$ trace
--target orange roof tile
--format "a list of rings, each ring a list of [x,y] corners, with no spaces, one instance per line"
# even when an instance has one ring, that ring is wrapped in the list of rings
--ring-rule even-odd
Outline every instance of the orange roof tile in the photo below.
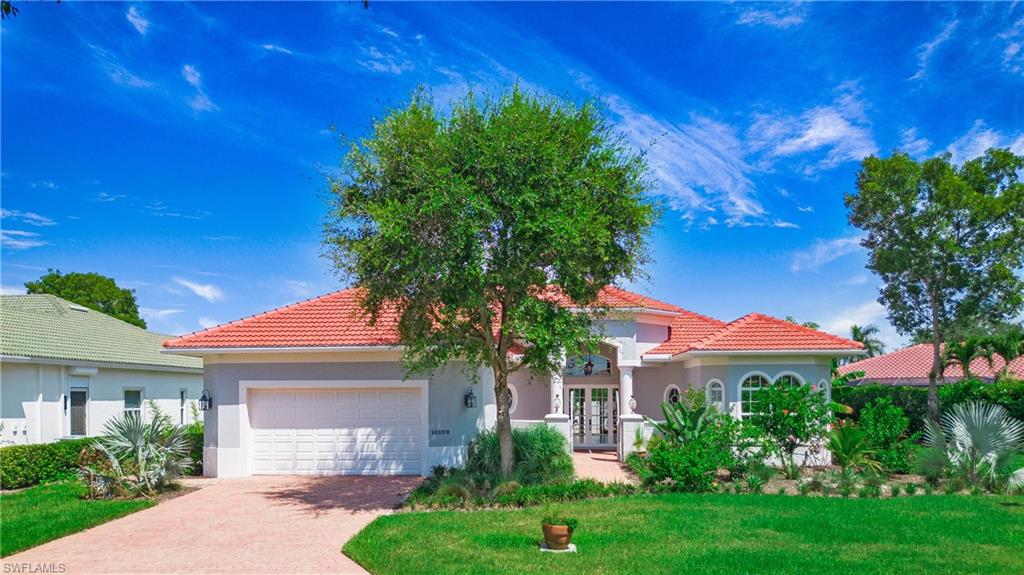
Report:
[[[927,384],[932,365],[932,344],[917,344],[885,354],[840,366],[838,370],[841,374],[860,371],[866,372],[861,381],[876,381],[882,383],[912,385],[922,385]],[[973,376],[985,379],[994,379],[997,373],[1002,370],[1005,363],[1001,356],[995,355],[992,366],[983,358],[978,358],[972,361],[970,370]],[[957,381],[963,378],[963,371],[959,365],[949,365],[944,372],[945,381]],[[1010,362],[1010,370],[1017,378],[1024,378],[1024,356]]]

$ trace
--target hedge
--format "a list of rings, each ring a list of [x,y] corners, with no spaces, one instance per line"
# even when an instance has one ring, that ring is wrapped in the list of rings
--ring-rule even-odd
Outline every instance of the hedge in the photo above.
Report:
[[[91,448],[94,438],[66,440],[51,443],[7,446],[0,449],[0,489],[15,489],[32,486],[37,484],[70,479],[76,477],[80,455],[83,449]]]
[[[852,417],[858,420],[861,409],[870,401],[879,397],[889,397],[894,404],[902,409],[910,421],[909,429],[910,433],[922,431],[928,414],[927,405],[928,388],[924,387],[896,386],[873,384],[856,386],[836,386],[831,393],[834,401],[848,406],[853,409]],[[979,400],[1003,405],[1013,418],[1024,421],[1024,380],[1006,379],[990,384],[974,379],[942,385],[938,389],[940,406],[944,409],[956,404],[974,400]]]
[[[194,462],[190,470],[190,475],[202,476],[203,470],[204,426],[202,422],[195,422],[187,426],[186,430],[190,445],[190,455]]]

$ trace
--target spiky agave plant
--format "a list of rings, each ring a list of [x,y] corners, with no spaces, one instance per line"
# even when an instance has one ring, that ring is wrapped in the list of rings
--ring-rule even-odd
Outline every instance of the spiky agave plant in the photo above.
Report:
[[[943,415],[939,424],[928,420],[925,427],[925,442],[928,447],[944,453],[953,475],[961,478],[971,485],[984,485],[994,489],[1004,479],[1009,489],[1018,489],[1024,486],[1024,467],[1017,469],[1007,469],[1014,457],[1024,446],[1024,423],[1009,416],[1005,408],[1000,405],[977,401],[955,405]]]
[[[108,465],[103,470],[95,466],[83,466],[82,475],[97,494],[106,496],[124,494],[152,496],[174,479],[183,474],[192,464],[188,439],[184,428],[171,425],[163,418],[156,417],[147,422],[136,413],[126,413],[109,421],[104,428],[104,436],[99,439],[96,445],[97,450],[106,457]]]

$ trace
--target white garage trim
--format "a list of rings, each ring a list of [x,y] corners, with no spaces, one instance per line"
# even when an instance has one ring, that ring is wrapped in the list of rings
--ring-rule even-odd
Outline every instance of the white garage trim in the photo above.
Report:
[[[252,475],[254,470],[253,453],[254,453],[253,436],[248,406],[249,390],[292,389],[324,389],[335,388],[348,390],[367,389],[409,389],[418,391],[420,400],[420,473],[425,475],[429,468],[428,459],[429,426],[428,417],[428,380],[239,380],[238,416],[240,452],[239,459],[235,463],[244,471],[244,475]],[[220,424],[228,423],[222,420]]]

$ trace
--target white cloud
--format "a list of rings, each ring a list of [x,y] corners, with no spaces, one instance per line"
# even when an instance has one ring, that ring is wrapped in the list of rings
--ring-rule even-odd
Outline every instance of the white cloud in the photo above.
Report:
[[[854,325],[865,326],[871,324],[876,324],[886,315],[886,308],[876,301],[871,301],[852,308],[847,308],[823,324],[823,330],[844,337],[850,337],[850,327]]]
[[[824,157],[805,169],[806,173],[834,167],[845,161],[858,161],[877,152],[864,111],[864,106],[859,97],[859,87],[854,83],[846,82],[837,87],[838,95],[832,105],[812,108],[798,115],[779,115],[757,114],[747,133],[747,144],[751,151],[763,154],[764,158],[762,167],[769,167],[773,159],[796,156],[812,152],[824,153]]]
[[[284,282],[285,289],[291,294],[296,297],[308,297],[314,293],[314,287],[311,282],[307,281],[292,279],[285,279]]]
[[[145,35],[150,25],[150,23],[141,13],[136,6],[130,6],[126,14],[126,18],[140,35]]]
[[[1001,133],[987,126],[983,120],[977,119],[969,131],[948,146],[947,150],[952,155],[952,159],[955,163],[959,163],[976,158],[992,147],[1006,147],[1018,154],[1024,153],[1024,131],[1010,136],[1005,136]]]
[[[295,55],[295,52],[289,49],[282,46],[271,43],[268,43],[261,46],[264,50],[272,52],[276,52],[285,54],[290,55]]]
[[[398,38],[399,34],[393,30],[385,26],[380,28],[380,31],[385,34],[394,38]]]
[[[175,277],[174,282],[188,289],[198,296],[210,302],[215,302],[222,301],[225,297],[223,291],[218,287],[212,284],[202,284],[184,279]]]
[[[100,68],[108,77],[112,81],[116,84],[126,87],[138,89],[146,89],[153,88],[156,84],[137,75],[128,70],[120,61],[118,57],[111,52],[105,49],[95,45],[89,44],[91,50],[94,58]]]
[[[930,141],[922,137],[918,136],[916,128],[910,127],[901,131],[900,138],[900,149],[907,154],[913,157],[918,158],[924,155],[929,149],[931,145]]]
[[[144,307],[139,309],[140,314],[147,322],[163,320],[172,316],[183,312],[185,310],[177,309],[168,309],[148,308]]]
[[[863,285],[867,284],[870,280],[870,275],[865,273],[861,273],[853,276],[841,282],[840,281],[841,285],[848,286],[854,286]]]
[[[775,219],[772,224],[773,227],[780,228],[784,228],[799,229],[800,226],[794,223],[778,219]]]
[[[794,253],[790,268],[792,272],[815,271],[824,265],[848,254],[861,249],[860,242],[862,237],[854,236],[853,237],[839,238],[828,240],[819,239],[809,248]]]
[[[1016,74],[1024,73],[1024,34],[1024,16],[1018,20],[1008,29],[999,35],[999,39],[1007,41],[1002,51],[1002,63],[1005,69],[1010,72]]]
[[[47,245],[47,243],[39,238],[39,233],[18,230],[2,229],[0,232],[0,246],[8,249],[17,250],[27,249]]]
[[[803,24],[805,20],[805,16],[802,10],[793,9],[792,7],[782,7],[784,8],[774,10],[758,9],[748,9],[742,12],[737,21],[738,24],[753,26],[754,25],[761,25],[783,29],[789,28]]]
[[[109,202],[113,202],[124,198],[128,196],[121,194],[110,194],[106,192],[99,192],[93,199],[93,201],[102,202],[106,203]]]
[[[21,295],[27,293],[26,287],[22,286],[0,286],[0,294],[5,295]]]
[[[210,216],[212,213],[206,210],[199,210],[189,213],[170,209],[162,200],[153,200],[144,206],[144,210],[151,215],[163,217],[170,217],[196,220]]]
[[[816,210],[811,206],[797,206],[798,211],[805,213],[812,213]]]
[[[413,63],[406,59],[401,51],[398,51],[394,54],[386,54],[373,45],[360,48],[365,58],[359,61],[360,65],[369,70],[380,73],[388,73],[398,75],[413,69],[414,67]]]
[[[921,45],[917,51],[918,68],[914,75],[909,78],[912,80],[919,80],[925,78],[929,61],[936,50],[944,43],[949,40],[959,24],[959,20],[954,20],[948,23],[940,33],[931,40]]]
[[[207,241],[232,241],[242,239],[238,236],[226,235],[205,235],[201,237]]]
[[[34,182],[30,183],[30,187],[34,189],[38,188],[55,189],[60,188],[54,181],[46,180],[48,181]]]
[[[0,209],[0,218],[5,219],[12,219],[27,224],[39,227],[56,225],[55,221],[51,219],[33,212],[27,212],[16,210]]]
[[[198,323],[202,328],[207,329],[214,327],[223,323],[218,320],[207,317],[198,317]]]
[[[196,112],[204,112],[216,110],[219,107],[211,101],[205,90],[200,72],[192,65],[187,64],[182,67],[181,73],[186,82],[195,89],[195,93],[188,101],[189,107]]]

